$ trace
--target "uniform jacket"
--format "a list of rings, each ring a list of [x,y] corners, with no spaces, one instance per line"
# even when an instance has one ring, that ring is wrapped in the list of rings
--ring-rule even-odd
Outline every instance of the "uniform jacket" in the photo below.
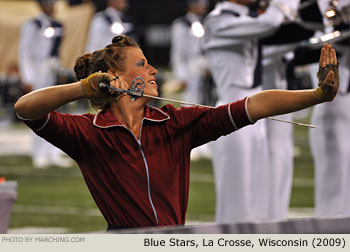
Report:
[[[50,85],[56,84],[57,78],[57,73],[60,67],[59,56],[59,50],[61,45],[63,34],[63,25],[58,21],[44,14],[41,14],[36,17],[27,21],[22,25],[19,42],[19,64],[21,76],[24,83],[33,85],[33,89],[41,88]]]
[[[188,82],[193,74],[198,75],[203,75],[203,68],[206,62],[203,54],[204,50],[204,43],[203,39],[204,31],[203,27],[203,34],[199,34],[201,31],[194,31],[194,27],[191,25],[196,22],[200,25],[202,23],[200,18],[196,15],[191,13],[187,13],[187,14],[173,21],[171,28],[171,47],[170,56],[172,68],[175,75],[177,79],[183,82]],[[197,28],[200,29],[200,26]]]
[[[121,227],[134,227],[184,224],[188,198],[189,182],[190,153],[192,148],[216,139],[246,125],[250,124],[251,120],[246,112],[246,98],[245,99],[213,109],[194,107],[187,107],[175,108],[171,105],[166,105],[160,109],[146,106],[140,134],[140,139],[136,139],[132,132],[120,123],[109,110],[95,114],[71,115],[52,112],[40,120],[24,121],[37,134],[64,151],[78,163],[89,189],[95,201],[108,223]]]
[[[215,8],[206,18],[204,22],[205,30],[205,43],[211,71],[218,88],[218,97],[226,101],[232,87],[247,88],[251,88],[260,84],[261,77],[256,71],[259,63],[258,59],[259,53],[258,39],[272,34],[281,24],[284,20],[286,16],[285,10],[293,10],[297,8],[299,0],[284,1],[282,0],[274,0],[265,13],[255,17],[251,14],[246,6],[226,1],[217,4]]]

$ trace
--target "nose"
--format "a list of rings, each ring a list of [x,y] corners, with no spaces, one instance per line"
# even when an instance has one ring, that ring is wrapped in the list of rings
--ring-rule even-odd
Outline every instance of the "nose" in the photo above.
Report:
[[[151,75],[155,75],[158,74],[158,70],[151,65],[149,65],[150,67],[150,71]]]

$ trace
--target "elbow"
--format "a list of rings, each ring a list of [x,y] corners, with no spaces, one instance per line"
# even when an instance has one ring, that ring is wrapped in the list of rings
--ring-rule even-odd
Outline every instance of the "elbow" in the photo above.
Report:
[[[246,112],[249,116],[250,120],[254,121],[255,122],[260,119],[262,119],[258,117],[257,112],[254,106],[254,102],[250,101],[252,100],[252,97],[248,97],[247,99],[247,103],[246,107],[247,111]]]
[[[26,117],[25,114],[25,103],[22,98],[21,96],[17,101],[14,106],[14,109],[16,113],[19,117],[25,118]]]
[[[250,96],[247,101],[247,112],[249,116],[251,121],[255,122],[268,116],[269,116],[269,110],[265,102],[264,101],[264,97],[263,99],[259,99],[259,95],[258,97],[256,93],[256,95]],[[259,93],[263,93],[267,91],[262,91]]]

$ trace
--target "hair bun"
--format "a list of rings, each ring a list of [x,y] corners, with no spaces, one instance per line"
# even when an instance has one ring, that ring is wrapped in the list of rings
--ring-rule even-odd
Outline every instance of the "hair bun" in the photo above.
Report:
[[[92,55],[91,53],[85,53],[85,54],[77,58],[76,61],[74,68],[75,73],[78,80],[86,78],[88,75],[89,60],[91,59]]]
[[[113,43],[117,44],[123,41],[125,37],[125,36],[120,35],[118,36],[113,37],[112,42]]]

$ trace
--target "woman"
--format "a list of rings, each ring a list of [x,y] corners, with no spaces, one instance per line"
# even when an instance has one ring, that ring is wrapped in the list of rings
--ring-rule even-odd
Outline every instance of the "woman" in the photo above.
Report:
[[[270,90],[212,109],[200,107],[187,107],[175,108],[170,104],[159,109],[147,106],[150,98],[142,97],[134,100],[124,93],[109,92],[99,88],[100,82],[106,82],[115,88],[128,89],[135,77],[141,77],[145,82],[144,94],[157,96],[156,69],[149,65],[141,50],[133,40],[126,36],[118,36],[112,39],[112,44],[91,54],[86,54],[78,58],[75,67],[78,82],[38,90],[21,97],[14,106],[19,117],[37,134],[64,151],[77,162],[92,195],[108,224],[109,229],[184,224],[188,201],[190,154],[191,149],[225,135],[265,117],[299,110],[323,102],[332,100],[336,94],[338,86],[336,71],[325,67],[337,64],[335,53],[331,46],[326,44],[322,50],[320,62],[327,77],[323,76],[320,81],[321,87],[314,90],[293,91],[279,90]],[[58,113],[53,110],[69,102],[86,98],[90,99],[93,106],[101,111],[96,114],[73,115]]]

